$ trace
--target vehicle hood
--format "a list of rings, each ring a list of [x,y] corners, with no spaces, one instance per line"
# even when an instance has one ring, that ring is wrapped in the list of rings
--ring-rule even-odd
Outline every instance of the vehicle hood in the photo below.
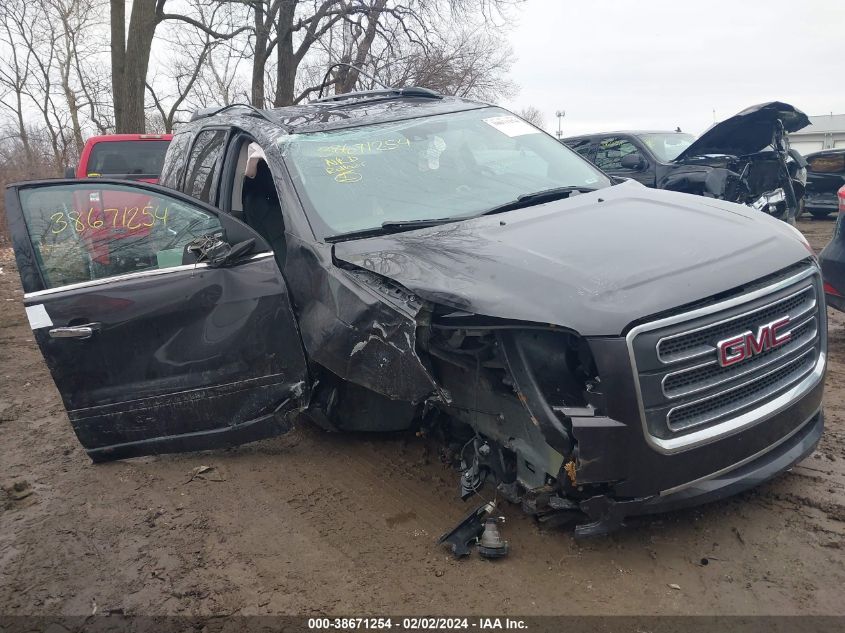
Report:
[[[336,261],[349,263],[396,281],[424,300],[479,315],[569,327],[584,335],[619,335],[635,320],[706,298],[755,280],[811,256],[798,233],[788,225],[749,208],[713,199],[646,188],[633,181],[599,191],[529,208],[404,233],[336,243],[333,250]]]
[[[771,144],[777,119],[782,120],[786,132],[795,132],[811,124],[806,114],[789,104],[778,102],[770,102],[749,107],[737,114],[715,125],[703,133],[698,139],[676,158],[674,162],[682,162],[690,157],[712,154],[725,154],[739,156],[755,153]]]

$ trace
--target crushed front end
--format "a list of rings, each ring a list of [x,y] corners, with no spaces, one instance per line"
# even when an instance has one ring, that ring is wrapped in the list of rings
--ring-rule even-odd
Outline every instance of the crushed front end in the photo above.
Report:
[[[732,292],[631,324],[621,336],[585,338],[564,328],[491,320],[460,312],[435,313],[418,342],[428,357],[433,377],[443,388],[447,400],[434,403],[445,415],[455,458],[462,463],[462,495],[469,496],[486,482],[542,520],[576,519],[578,536],[601,534],[617,528],[627,516],[656,512],[707,502],[750,488],[785,470],[813,451],[824,425],[821,404],[826,351],[826,320],[821,280],[815,262],[806,261]],[[777,335],[766,328],[779,322]],[[739,351],[748,353],[736,362]]]

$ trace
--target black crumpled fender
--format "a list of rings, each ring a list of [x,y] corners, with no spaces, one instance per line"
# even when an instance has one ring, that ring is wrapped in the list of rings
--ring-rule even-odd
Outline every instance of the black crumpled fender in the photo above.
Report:
[[[345,380],[370,389],[391,399],[416,403],[424,400],[438,391],[434,380],[416,351],[417,329],[424,318],[425,304],[406,289],[375,274],[352,266],[341,268],[332,263],[331,246],[319,250],[299,244],[290,235],[285,272],[298,317],[303,344],[310,361],[318,364]]]
[[[739,201],[742,176],[731,169],[719,167],[691,167],[687,169],[678,169],[671,172],[658,184],[659,188],[668,190],[705,196],[730,201]]]

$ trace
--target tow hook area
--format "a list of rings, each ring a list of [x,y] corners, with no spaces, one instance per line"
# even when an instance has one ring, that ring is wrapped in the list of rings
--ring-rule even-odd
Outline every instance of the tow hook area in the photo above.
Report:
[[[489,502],[477,507],[468,514],[451,530],[442,535],[438,540],[438,544],[446,544],[457,559],[470,555],[472,545],[478,545],[479,554],[486,558],[503,558],[510,552],[508,542],[502,539],[498,524],[504,522],[504,517],[493,517],[489,516],[496,508],[495,502]]]
[[[645,497],[618,501],[606,496],[595,496],[579,503],[579,508],[592,522],[576,525],[574,532],[576,538],[583,538],[606,535],[622,527],[626,516],[636,514],[638,509],[652,497]]]

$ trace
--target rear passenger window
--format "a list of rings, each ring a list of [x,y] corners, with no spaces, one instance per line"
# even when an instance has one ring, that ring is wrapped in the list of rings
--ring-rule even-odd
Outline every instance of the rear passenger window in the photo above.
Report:
[[[622,169],[621,161],[623,156],[638,151],[635,145],[625,138],[603,138],[599,144],[594,161],[596,165],[604,170],[617,170]]]
[[[47,288],[51,288],[152,269],[162,269],[181,265],[186,244],[198,237],[211,234],[223,237],[223,231],[216,216],[189,203],[138,187],[84,182],[79,184],[43,185],[37,188],[20,190],[19,199],[37,261]]]
[[[187,166],[184,191],[193,197],[206,202],[211,202],[216,189],[219,176],[218,167],[223,153],[226,136],[226,130],[207,130],[199,133],[191,150]]]
[[[163,165],[161,171],[160,184],[175,189],[180,187],[182,177],[184,173],[185,163],[185,153],[191,138],[191,133],[183,133],[174,135],[164,159]]]

